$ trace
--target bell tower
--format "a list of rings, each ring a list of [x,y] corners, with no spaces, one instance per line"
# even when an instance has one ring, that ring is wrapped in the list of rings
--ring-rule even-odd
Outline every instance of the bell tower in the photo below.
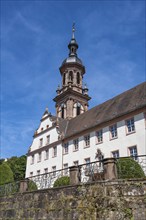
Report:
[[[78,115],[83,113],[88,110],[88,102],[91,98],[88,95],[88,88],[84,85],[83,87],[83,76],[85,73],[85,68],[82,63],[82,61],[78,58],[77,53],[78,45],[75,38],[75,27],[73,23],[72,32],[72,36],[71,40],[68,45],[69,52],[69,56],[64,60],[60,68],[59,68],[62,78],[62,87],[58,86],[57,91],[56,89],[57,95],[53,100],[56,102],[56,113],[57,117],[60,117],[66,119],[70,119],[77,116]]]

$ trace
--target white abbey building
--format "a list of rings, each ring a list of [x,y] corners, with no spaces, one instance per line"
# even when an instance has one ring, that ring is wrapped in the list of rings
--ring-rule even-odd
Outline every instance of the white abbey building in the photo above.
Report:
[[[60,72],[62,77],[62,87],[57,89],[57,96],[53,99],[56,103],[56,116],[51,115],[47,109],[41,118],[39,127],[34,133],[32,145],[30,147],[27,156],[26,178],[36,175],[42,174],[76,165],[92,162],[94,162],[97,149],[101,150],[105,158],[112,157],[121,157],[133,155],[146,155],[146,82],[143,83],[89,110],[88,109],[88,102],[90,99],[87,87],[82,84],[83,77],[85,73],[85,68],[82,62],[77,55],[78,44],[77,43],[74,36],[74,27],[73,29],[72,38],[68,46],[69,50],[69,57],[64,60],[60,68]]]

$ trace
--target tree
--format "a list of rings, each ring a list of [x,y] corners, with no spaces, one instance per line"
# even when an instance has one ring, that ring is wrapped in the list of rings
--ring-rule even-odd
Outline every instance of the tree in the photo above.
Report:
[[[144,171],[143,170],[136,160],[135,160],[132,158],[120,158],[119,160],[118,158],[117,166],[118,178],[124,179],[133,178],[140,178],[145,177]]]
[[[0,158],[0,165],[6,160],[2,158],[1,160]]]
[[[14,180],[13,173],[11,169],[6,162],[3,162],[0,166],[0,185],[5,184],[11,182],[15,181]]]
[[[12,157],[7,160],[7,163],[10,167],[13,172],[14,178],[15,181],[20,180],[25,178],[26,162],[26,155],[22,155],[21,157],[15,157],[17,156]]]

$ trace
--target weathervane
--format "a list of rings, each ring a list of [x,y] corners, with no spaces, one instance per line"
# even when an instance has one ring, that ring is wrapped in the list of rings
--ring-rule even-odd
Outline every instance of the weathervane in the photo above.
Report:
[[[72,39],[76,38],[74,37],[75,27],[75,22],[73,22],[72,29]]]

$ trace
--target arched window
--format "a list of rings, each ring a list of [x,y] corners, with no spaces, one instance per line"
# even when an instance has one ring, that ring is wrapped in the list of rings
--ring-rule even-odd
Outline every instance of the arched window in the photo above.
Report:
[[[81,73],[77,72],[77,84],[80,84],[80,74]]]
[[[69,80],[73,81],[73,72],[71,70],[69,73]]]
[[[63,79],[63,85],[65,85],[65,74],[64,72]]]
[[[77,115],[80,115],[81,111],[81,107],[80,103],[77,103],[77,113],[76,111]]]

